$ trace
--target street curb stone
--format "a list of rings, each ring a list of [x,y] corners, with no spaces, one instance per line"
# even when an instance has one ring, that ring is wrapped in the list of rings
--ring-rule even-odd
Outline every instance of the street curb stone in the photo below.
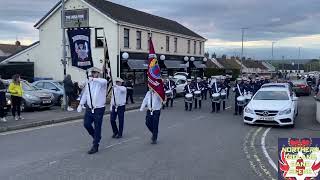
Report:
[[[70,117],[67,117],[63,118],[46,120],[35,122],[30,123],[26,124],[10,126],[6,127],[0,127],[0,133],[11,131],[19,130],[36,127],[42,126],[55,124],[65,122],[81,119],[83,118],[83,114],[81,115],[74,116]],[[135,110],[140,108],[140,106],[136,105],[131,107],[126,108],[126,111]],[[105,112],[105,115],[110,114],[110,112],[109,110]]]

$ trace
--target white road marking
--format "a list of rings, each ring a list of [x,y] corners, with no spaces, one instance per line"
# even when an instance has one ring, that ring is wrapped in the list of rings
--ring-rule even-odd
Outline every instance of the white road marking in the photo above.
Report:
[[[112,144],[103,148],[104,149],[108,149],[115,146],[123,144],[129,142],[134,141],[140,139],[140,137],[135,137],[131,138],[121,141],[118,143]]]
[[[181,125],[181,123],[177,123],[172,125],[166,128],[169,128],[167,129],[175,128]]]
[[[79,123],[83,121],[83,119],[77,119],[79,120],[74,120],[66,122],[57,123],[53,124],[45,125],[37,127],[28,128],[24,129],[11,131],[0,133],[0,136],[4,136],[9,135],[21,133],[28,132],[36,130],[38,130],[42,129],[55,127],[62,126],[66,125],[71,124]],[[126,113],[138,112],[140,110],[136,109],[134,110],[126,111]],[[104,118],[108,118],[110,115],[108,114],[104,116]]]
[[[266,149],[265,143],[265,139],[268,133],[271,129],[272,128],[268,128],[263,134],[261,140],[261,144],[263,152],[265,156],[268,160],[269,164],[277,171],[278,171],[277,167],[273,160],[272,159],[269,155]]]
[[[225,108],[226,110],[232,108],[232,106],[229,106]]]
[[[48,165],[52,165],[56,163],[57,163],[57,161],[53,161],[48,163],[50,164]]]

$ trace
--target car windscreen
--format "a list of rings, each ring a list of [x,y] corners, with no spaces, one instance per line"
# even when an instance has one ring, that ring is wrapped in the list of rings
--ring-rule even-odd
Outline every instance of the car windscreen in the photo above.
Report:
[[[289,100],[289,97],[287,92],[285,91],[258,91],[254,97],[254,100]]]
[[[60,88],[63,88],[63,84],[61,84],[58,82],[53,82],[53,84]]]
[[[33,88],[35,87],[26,82],[22,82],[22,89],[25,91],[33,91],[37,89]]]

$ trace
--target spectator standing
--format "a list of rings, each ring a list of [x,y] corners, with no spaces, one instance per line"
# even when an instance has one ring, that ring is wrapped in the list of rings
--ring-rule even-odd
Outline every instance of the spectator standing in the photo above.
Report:
[[[73,98],[74,100],[78,99],[79,95],[80,95],[82,90],[81,89],[79,86],[78,82],[75,82],[73,85],[73,93],[74,97]]]
[[[73,94],[74,90],[73,83],[70,75],[68,74],[63,81],[65,93],[67,97],[67,105],[68,105],[67,109],[68,111],[72,111],[74,110],[71,106],[71,104],[73,100],[74,92]]]
[[[134,104],[133,97],[134,90],[133,83],[132,79],[129,79],[125,84],[125,86],[127,89],[126,104],[128,104],[128,99],[130,98],[131,103]]]
[[[20,77],[21,76],[17,74],[15,75],[14,75],[12,79],[13,79],[9,86],[9,93],[11,94],[12,108],[12,114],[15,120],[21,120],[23,119],[21,115],[21,104],[23,92],[22,85]],[[16,115],[17,112],[17,117]]]
[[[1,75],[0,76],[0,121],[5,122],[7,121],[5,117],[4,107],[6,106],[6,88],[2,80]]]

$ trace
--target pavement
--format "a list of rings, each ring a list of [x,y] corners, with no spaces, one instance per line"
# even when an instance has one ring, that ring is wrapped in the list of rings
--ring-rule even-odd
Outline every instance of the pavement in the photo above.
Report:
[[[7,119],[8,121],[4,123],[0,121],[0,133],[3,132],[22,129],[52,124],[80,119],[84,116],[84,112],[80,113],[79,113],[75,110],[70,112],[62,110],[60,107],[54,106],[49,109],[39,110],[35,110],[31,112],[22,112],[22,117],[24,118],[23,120],[15,121],[13,117],[8,115]],[[134,97],[135,104],[130,104],[126,105],[126,109],[129,110],[140,108],[143,97],[141,96],[137,96],[139,97]],[[106,114],[110,113],[109,107],[111,106],[107,105],[106,108]]]
[[[233,109],[231,99],[227,104],[227,110],[218,114],[210,113],[211,108],[209,99],[204,103],[202,108],[188,112],[184,111],[183,99],[178,99],[174,107],[163,110],[161,114],[159,132],[159,141],[157,145],[150,145],[150,134],[145,126],[145,112],[140,112],[136,110],[127,111],[125,116],[124,139],[111,139],[112,132],[109,120],[109,115],[105,115],[102,131],[102,139],[99,153],[87,156],[86,151],[90,148],[92,140],[83,128],[81,119],[67,122],[15,131],[0,133],[0,141],[1,145],[0,152],[0,179],[13,180],[102,180],[185,180],[237,179],[241,180],[277,179],[277,172],[272,166],[263,149],[265,147],[273,162],[277,162],[277,153],[275,149],[278,137],[307,136],[315,137],[319,135],[320,125],[315,122],[315,107],[313,97],[301,97],[299,104],[300,111],[295,128],[280,128],[264,126],[252,126],[244,124],[240,116],[233,116]],[[265,139],[265,146],[260,143]]]

